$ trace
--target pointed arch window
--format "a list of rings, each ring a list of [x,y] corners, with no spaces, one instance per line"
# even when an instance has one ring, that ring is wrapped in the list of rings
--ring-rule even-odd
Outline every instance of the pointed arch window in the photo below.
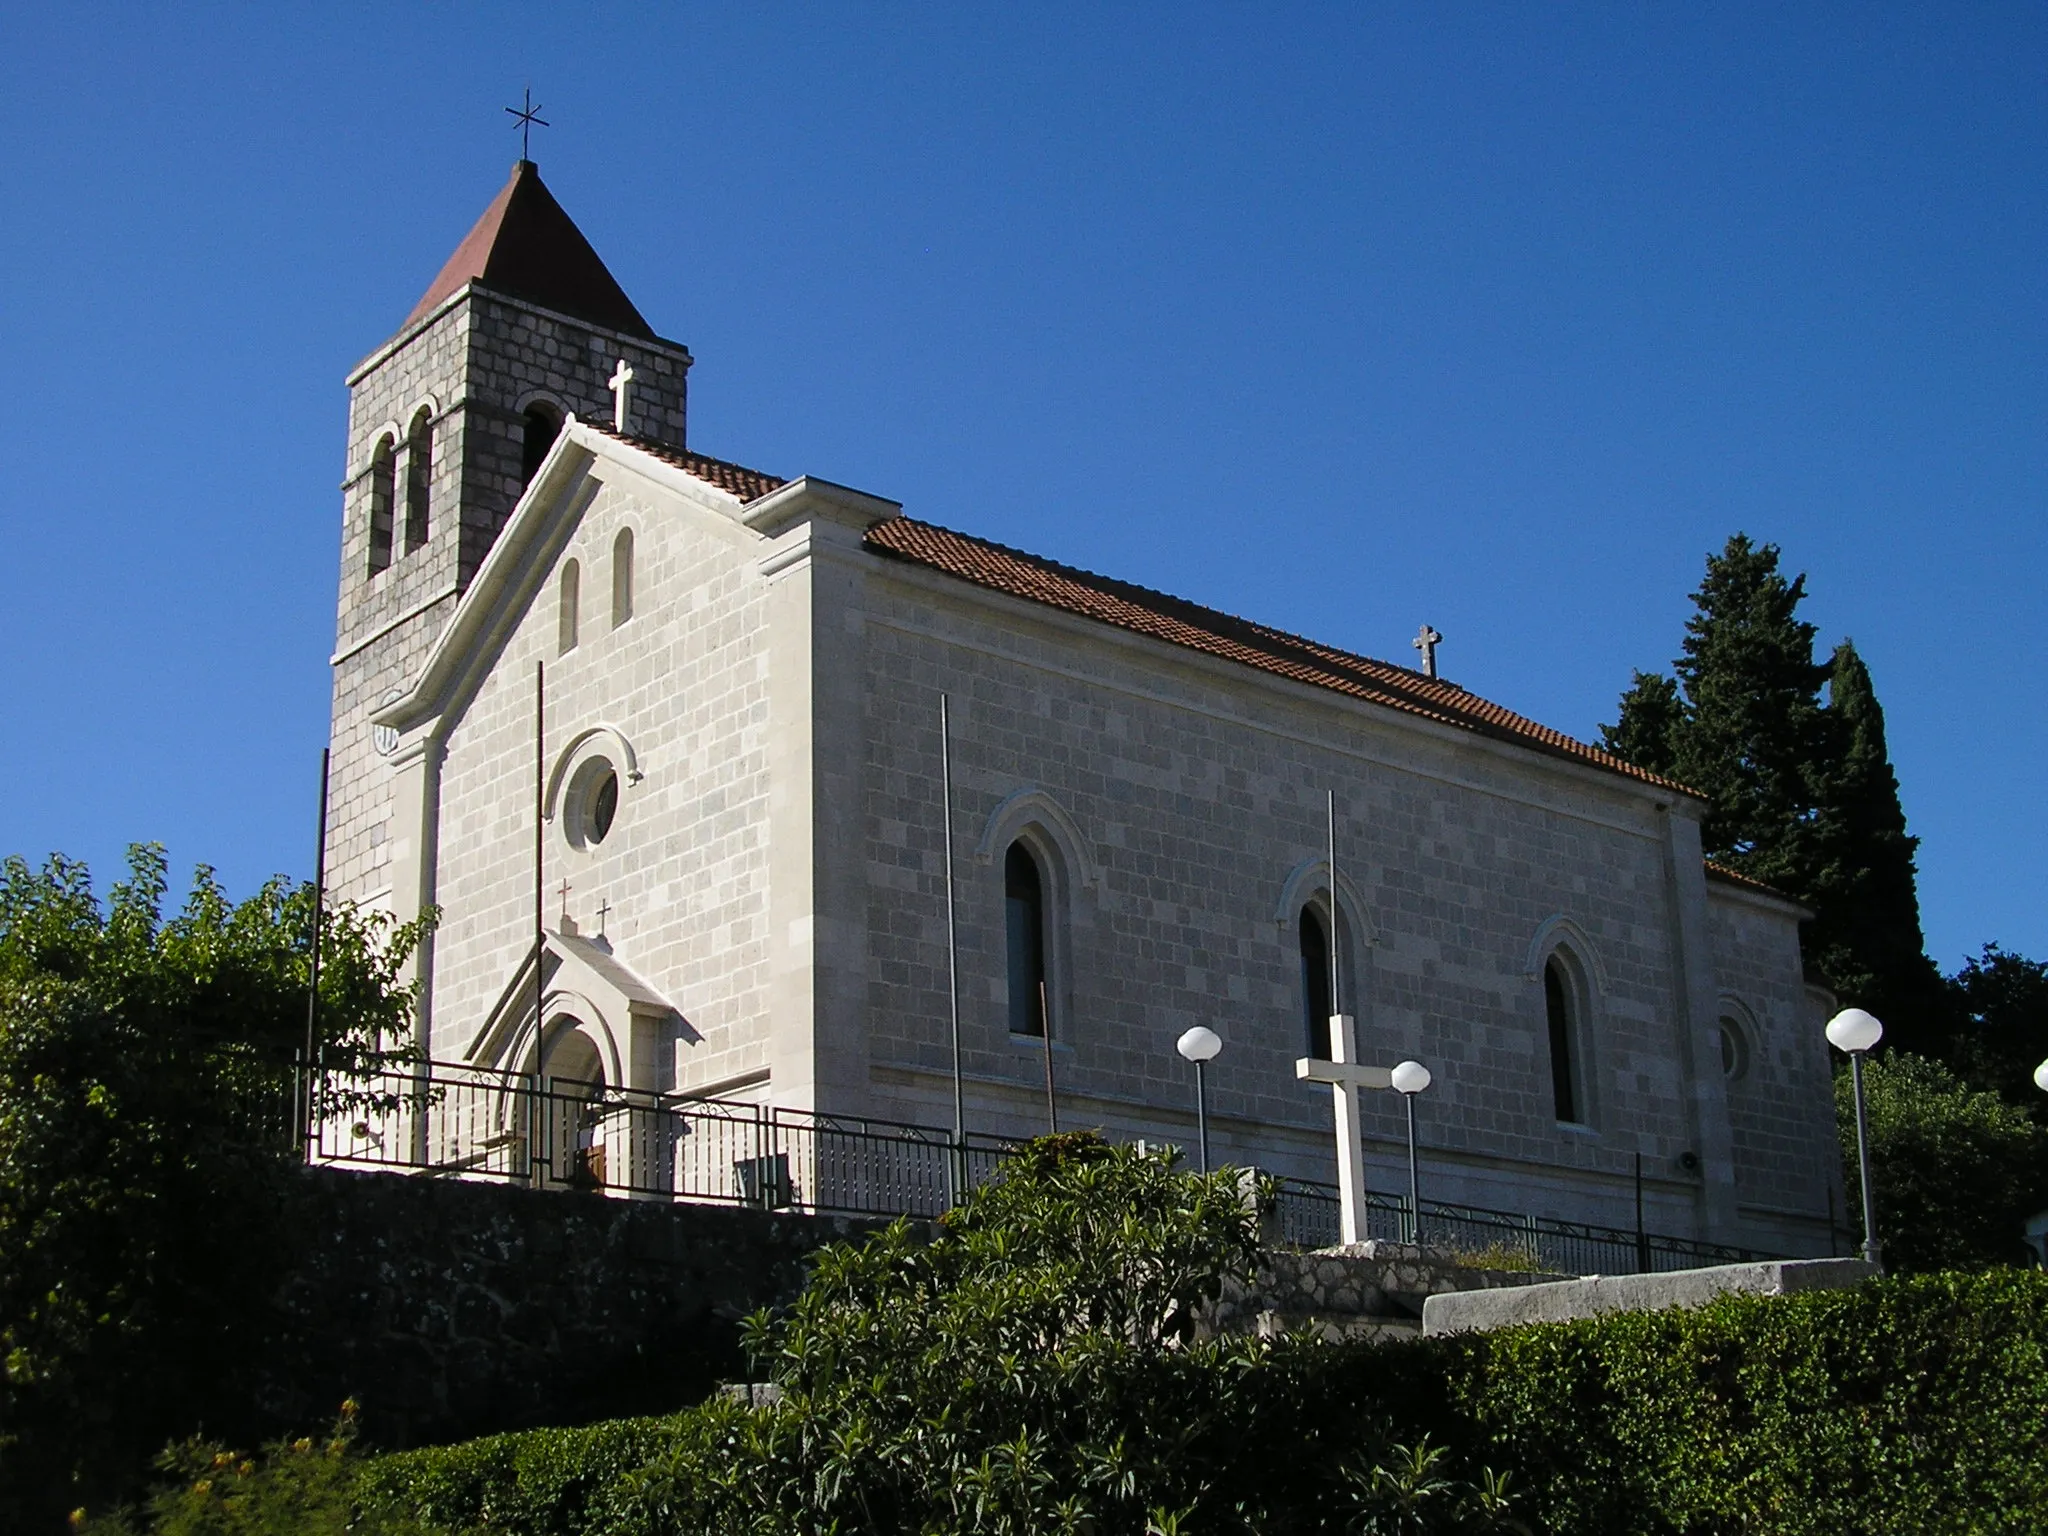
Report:
[[[634,536],[631,528],[622,528],[614,539],[611,558],[612,600],[611,624],[615,629],[632,616],[634,597]]]
[[[562,422],[561,413],[547,401],[536,401],[527,407],[522,416],[522,461],[521,480],[522,490],[530,484],[559,434]]]
[[[1043,1038],[1047,1034],[1046,881],[1038,860],[1022,840],[1011,843],[1005,858],[1005,899],[1009,1029],[1011,1034]]]
[[[1330,1061],[1334,1054],[1330,1018],[1336,1010],[1332,993],[1330,937],[1322,914],[1313,905],[1302,909],[1298,921],[1305,1052],[1311,1058]]]
[[[369,529],[368,574],[374,575],[388,568],[392,558],[393,532],[393,504],[395,485],[395,463],[392,439],[387,435],[380,438],[373,453],[369,482]]]
[[[560,578],[558,624],[558,654],[566,654],[576,648],[578,641],[580,585],[580,566],[573,558],[564,564]]]
[[[1544,989],[1555,1119],[1562,1124],[1584,1124],[1584,1107],[1578,1085],[1579,1068],[1574,1047],[1578,1031],[1577,989],[1561,958],[1554,953],[1544,965]]]
[[[404,549],[409,553],[423,547],[429,539],[429,510],[433,430],[430,412],[423,406],[414,416],[407,438],[406,505]]]

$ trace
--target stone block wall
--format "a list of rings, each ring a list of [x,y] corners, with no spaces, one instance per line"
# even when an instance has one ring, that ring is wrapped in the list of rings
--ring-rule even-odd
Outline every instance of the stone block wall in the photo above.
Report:
[[[589,1194],[390,1175],[307,1170],[295,1182],[283,1271],[248,1394],[257,1422],[238,1427],[246,1437],[305,1431],[329,1420],[345,1395],[359,1398],[367,1437],[384,1447],[433,1443],[540,1424],[560,1425],[677,1408],[702,1398],[721,1380],[745,1378],[738,1321],[756,1309],[790,1301],[803,1286],[807,1256],[829,1242],[856,1237],[882,1223],[721,1207],[609,1199]]]

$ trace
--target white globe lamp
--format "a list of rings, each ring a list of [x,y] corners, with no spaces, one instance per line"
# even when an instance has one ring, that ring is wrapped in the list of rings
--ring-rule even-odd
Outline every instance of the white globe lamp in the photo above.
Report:
[[[1882,1023],[1866,1010],[1851,1007],[1838,1012],[1826,1026],[1826,1035],[1830,1043],[1850,1056],[1865,1233],[1861,1251],[1866,1262],[1881,1268],[1881,1248],[1876,1233],[1874,1192],[1868,1148],[1867,1114],[1863,1078],[1864,1055],[1883,1038]]]
[[[1201,1171],[1206,1174],[1210,1171],[1206,1111],[1205,1067],[1220,1054],[1223,1042],[1213,1029],[1197,1025],[1183,1032],[1176,1041],[1177,1052],[1195,1067],[1197,1095],[1198,1145]]]

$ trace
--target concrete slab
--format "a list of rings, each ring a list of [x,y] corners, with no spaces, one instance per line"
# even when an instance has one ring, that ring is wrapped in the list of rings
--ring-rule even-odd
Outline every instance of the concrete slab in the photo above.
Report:
[[[1487,1330],[1533,1323],[1569,1321],[1619,1311],[1646,1311],[1699,1306],[1725,1294],[1779,1295],[1853,1286],[1881,1272],[1858,1258],[1754,1262],[1651,1274],[1600,1276],[1510,1288],[1462,1291],[1428,1296],[1423,1305],[1423,1332],[1428,1335]]]

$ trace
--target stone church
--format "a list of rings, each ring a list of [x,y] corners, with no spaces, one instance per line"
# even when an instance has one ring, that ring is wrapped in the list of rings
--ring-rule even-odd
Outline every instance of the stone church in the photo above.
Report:
[[[950,1127],[956,1015],[967,1126],[999,1135],[1042,1131],[1049,1054],[1065,1126],[1189,1143],[1193,1081],[1175,1038],[1202,1023],[1225,1042],[1206,1076],[1215,1157],[1327,1182],[1334,1174],[1330,1090],[1297,1080],[1296,1058],[1330,1055],[1329,1013],[1351,1013],[1365,1062],[1422,1061],[1435,1078],[1417,1106],[1428,1197],[1618,1226],[1632,1222],[1638,1160],[1653,1230],[1791,1254],[1824,1251],[1840,1178],[1823,1024],[1828,1000],[1804,981],[1796,904],[1702,861],[1698,797],[1434,675],[1372,659],[980,539],[822,477],[783,478],[700,453],[687,434],[689,350],[653,330],[525,160],[396,330],[352,372],[332,721],[331,894],[406,917],[431,904],[443,917],[420,958],[422,1035],[431,1057],[674,1095]],[[1392,1092],[1364,1096],[1367,1181],[1406,1187],[1403,1107]]]

